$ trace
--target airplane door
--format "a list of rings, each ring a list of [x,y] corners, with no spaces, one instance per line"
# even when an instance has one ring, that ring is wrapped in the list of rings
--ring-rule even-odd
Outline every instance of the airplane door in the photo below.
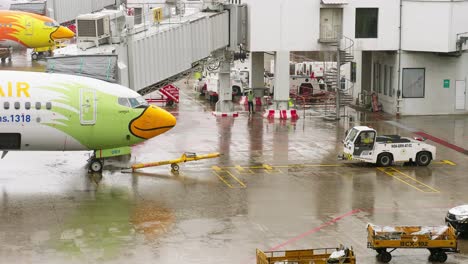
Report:
[[[80,121],[82,125],[94,125],[96,122],[96,113],[97,109],[96,100],[96,93],[94,90],[88,89],[81,89],[80,92]]]
[[[33,23],[32,18],[28,17],[26,17],[25,20],[25,34],[29,36],[32,36],[33,34]]]

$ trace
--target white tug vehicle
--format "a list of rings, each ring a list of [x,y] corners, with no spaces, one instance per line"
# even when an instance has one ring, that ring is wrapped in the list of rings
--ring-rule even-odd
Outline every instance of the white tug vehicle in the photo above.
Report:
[[[357,126],[349,130],[344,141],[344,150],[342,158],[350,160],[356,160],[364,162],[373,163],[383,167],[390,166],[395,162],[413,162],[420,166],[428,166],[432,160],[436,158],[436,147],[426,143],[421,139],[413,139],[396,135],[388,135],[378,136],[375,129],[365,126]]]

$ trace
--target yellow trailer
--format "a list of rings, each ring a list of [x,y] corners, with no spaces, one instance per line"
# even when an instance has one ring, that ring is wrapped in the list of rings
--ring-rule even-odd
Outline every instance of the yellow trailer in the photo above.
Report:
[[[278,263],[285,264],[289,263],[300,264],[332,264],[330,263],[342,264],[346,263],[352,264],[356,264],[356,259],[353,250],[342,246],[338,248],[325,248],[311,249],[299,250],[277,251],[268,251],[264,252],[258,249],[256,250],[256,254],[257,264],[271,264]]]
[[[379,226],[371,224],[367,224],[368,238],[368,242],[367,247],[376,250],[378,260],[387,264],[392,259],[391,252],[399,248],[421,248],[428,249],[430,252],[429,261],[445,262],[447,259],[447,252],[459,252],[458,248],[456,230],[451,226]]]

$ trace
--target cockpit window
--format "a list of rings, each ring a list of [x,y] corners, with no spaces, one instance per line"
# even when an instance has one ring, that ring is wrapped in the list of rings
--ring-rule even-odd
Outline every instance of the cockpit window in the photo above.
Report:
[[[149,105],[143,97],[138,97],[136,98],[119,98],[118,101],[119,104],[124,106],[134,108],[139,108],[146,107]]]
[[[131,107],[129,102],[127,98],[118,98],[118,103],[123,106],[127,107]]]
[[[51,21],[46,21],[48,22],[44,22],[44,25],[50,27],[59,27],[60,25],[55,21],[49,22]]]
[[[130,102],[132,108],[146,107],[149,105],[143,97],[138,97],[136,98],[129,98],[129,102]]]

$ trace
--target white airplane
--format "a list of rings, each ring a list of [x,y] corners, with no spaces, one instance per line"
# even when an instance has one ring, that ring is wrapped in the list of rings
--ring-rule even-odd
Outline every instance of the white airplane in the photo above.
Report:
[[[156,106],[151,106],[136,92],[126,87],[90,78],[71,75],[30,72],[8,71],[0,71],[0,149],[3,153],[2,158],[10,151],[78,151],[93,150],[94,154],[89,169],[94,172],[102,172],[104,158],[129,154],[131,150],[130,146],[159,135],[173,128],[176,123],[175,117],[166,111]]]

